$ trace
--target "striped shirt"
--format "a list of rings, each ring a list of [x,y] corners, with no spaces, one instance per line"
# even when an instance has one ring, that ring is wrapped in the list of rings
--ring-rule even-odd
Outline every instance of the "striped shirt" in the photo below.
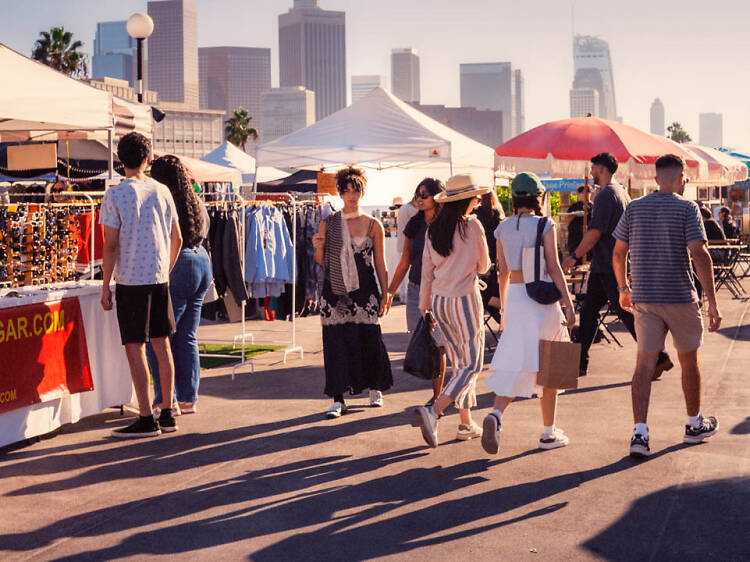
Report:
[[[695,203],[677,194],[655,192],[632,202],[626,209],[614,232],[614,238],[629,245],[631,265],[632,302],[656,304],[685,304],[698,302],[689,260],[688,244],[697,241],[707,241],[706,234],[698,207]]]

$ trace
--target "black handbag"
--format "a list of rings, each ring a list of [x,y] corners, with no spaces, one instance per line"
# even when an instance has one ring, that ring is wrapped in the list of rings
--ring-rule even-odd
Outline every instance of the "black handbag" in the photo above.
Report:
[[[440,373],[441,358],[439,349],[432,335],[432,331],[430,325],[424,318],[420,318],[410,340],[403,363],[403,367],[404,371],[419,378],[430,380],[438,377]]]
[[[543,245],[542,241],[544,228],[548,220],[546,216],[538,222],[536,241],[534,249],[533,280],[525,283],[527,294],[533,300],[541,304],[546,305],[552,304],[559,301],[562,297],[561,293],[553,282],[548,281],[541,279],[541,267],[542,257],[541,253]]]

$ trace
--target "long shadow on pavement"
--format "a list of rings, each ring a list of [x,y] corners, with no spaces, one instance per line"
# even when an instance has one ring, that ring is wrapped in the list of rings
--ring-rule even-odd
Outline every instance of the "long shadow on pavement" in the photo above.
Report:
[[[747,524],[750,513],[750,477],[740,477],[669,487],[636,500],[624,516],[604,531],[584,543],[585,547],[598,556],[611,561],[654,560],[750,560],[750,541]]]
[[[153,530],[132,534],[116,546],[77,554],[76,559],[102,559],[149,554],[177,554],[282,533],[287,535],[264,549],[247,552],[255,560],[324,559],[335,555],[335,559],[349,560],[382,557],[481,533],[527,519],[546,515],[565,507],[566,502],[553,502],[507,520],[497,521],[450,533],[453,529],[480,522],[576,488],[587,482],[621,472],[639,464],[626,457],[606,466],[504,487],[449,501],[435,501],[441,496],[488,480],[482,474],[496,466],[533,453],[529,451],[506,459],[469,461],[446,467],[416,468],[350,485],[337,485],[309,491],[305,488],[374,470],[388,464],[419,457],[419,447],[361,459],[321,458],[249,473],[244,477],[217,482],[75,516],[29,533],[0,536],[0,549],[27,550],[49,544],[62,536],[93,536],[128,530],[235,504],[234,510]],[[258,503],[262,498],[295,491],[301,492],[293,496]],[[406,508],[419,502],[431,503],[391,517],[394,510]],[[676,445],[654,453],[652,460],[685,446]],[[296,529],[323,525],[314,531],[290,533]]]

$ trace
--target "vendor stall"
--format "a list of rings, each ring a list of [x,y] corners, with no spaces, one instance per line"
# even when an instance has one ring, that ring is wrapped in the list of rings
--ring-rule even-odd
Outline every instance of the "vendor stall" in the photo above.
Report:
[[[134,397],[126,355],[120,341],[116,313],[103,311],[100,304],[101,281],[82,281],[59,289],[30,287],[0,290],[0,384],[0,446],[46,434],[66,423],[72,423],[110,407],[130,403]]]

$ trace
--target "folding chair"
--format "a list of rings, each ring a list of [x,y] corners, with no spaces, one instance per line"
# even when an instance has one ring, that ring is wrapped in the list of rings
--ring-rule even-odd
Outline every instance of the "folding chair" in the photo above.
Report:
[[[495,342],[495,346],[499,342],[500,328],[500,314],[499,310],[493,307],[484,307],[484,326],[486,330],[489,330],[490,334]],[[497,329],[493,329],[491,325],[490,321],[495,321],[497,325]]]

